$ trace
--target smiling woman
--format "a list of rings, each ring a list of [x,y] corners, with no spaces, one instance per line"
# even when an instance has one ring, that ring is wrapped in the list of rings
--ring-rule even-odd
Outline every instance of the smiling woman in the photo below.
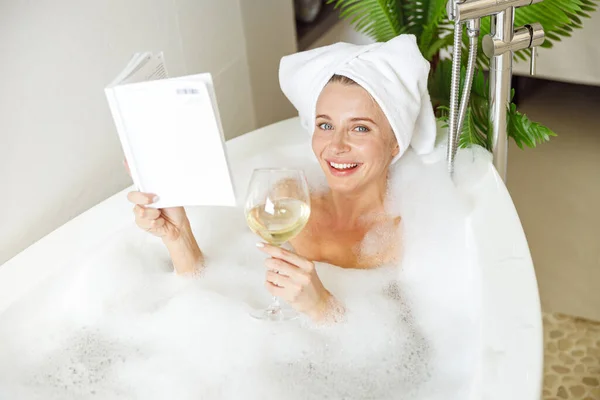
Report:
[[[329,189],[323,193],[314,193],[311,199],[312,217],[307,227],[292,243],[296,251],[311,260],[327,262],[338,266],[356,268],[373,268],[396,259],[399,246],[398,228],[400,217],[386,213],[385,206],[389,169],[393,159],[399,152],[399,146],[389,122],[377,103],[369,93],[354,81],[344,76],[334,75],[321,93],[316,106],[317,114],[312,142],[313,152],[325,174]],[[359,250],[363,241],[369,231],[385,232],[368,254]]]
[[[427,90],[428,62],[422,57],[413,35],[401,35],[385,43],[363,46],[341,43],[284,57],[280,65],[280,81],[283,92],[297,108],[312,136],[312,149],[328,183],[326,190],[310,193],[311,215],[303,231],[289,241],[293,249],[286,251],[268,246],[260,246],[271,258],[266,263],[265,285],[272,295],[284,297],[291,306],[315,320],[332,317],[336,321],[345,308],[324,286],[314,268],[314,262],[326,262],[342,268],[371,269],[399,260],[401,217],[386,208],[390,168],[410,146],[420,155],[432,151],[436,133],[436,122]],[[181,273],[195,272],[205,267],[203,254],[192,233],[184,209],[145,210],[157,195],[134,192],[130,196],[139,226],[162,237],[177,271]],[[160,232],[171,232],[175,234],[164,235]]]

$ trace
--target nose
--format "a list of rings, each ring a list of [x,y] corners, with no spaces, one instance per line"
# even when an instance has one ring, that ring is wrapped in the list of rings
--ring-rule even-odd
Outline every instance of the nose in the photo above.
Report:
[[[331,142],[330,142],[329,146],[333,153],[338,154],[344,153],[349,151],[350,147],[347,140],[348,139],[345,130],[340,129],[335,131],[331,138]]]

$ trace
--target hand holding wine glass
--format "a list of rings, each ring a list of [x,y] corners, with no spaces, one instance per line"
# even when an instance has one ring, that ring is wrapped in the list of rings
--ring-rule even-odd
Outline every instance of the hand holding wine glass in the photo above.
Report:
[[[318,275],[313,262],[289,250],[263,243],[258,243],[258,247],[265,253],[272,257],[264,262],[267,269],[265,285],[268,291],[274,296],[283,299],[296,310],[306,315],[316,322],[325,320],[331,316],[335,317],[342,312],[342,307],[324,286]]]
[[[257,169],[253,173],[248,190],[245,211],[247,222],[251,230],[271,245],[280,246],[300,233],[308,221],[310,214],[310,196],[306,179],[302,170],[282,169]],[[276,297],[272,305],[265,310],[252,315],[259,319],[273,320],[277,321],[294,318],[297,314],[290,310],[282,309]]]

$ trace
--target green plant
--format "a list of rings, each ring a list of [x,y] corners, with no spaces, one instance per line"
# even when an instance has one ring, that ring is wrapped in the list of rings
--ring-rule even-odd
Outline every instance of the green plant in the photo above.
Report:
[[[340,9],[340,17],[348,20],[358,30],[378,41],[387,41],[400,34],[408,33],[416,36],[419,47],[425,58],[431,62],[431,71],[429,79],[429,90],[436,114],[441,119],[446,120],[450,93],[451,59],[442,59],[440,54],[443,50],[450,51],[453,39],[453,26],[446,14],[446,0],[327,0],[328,3],[335,3],[335,7]],[[563,37],[568,37],[574,29],[582,28],[582,18],[590,18],[589,13],[595,11],[598,7],[600,0],[545,0],[540,3],[516,9],[515,16],[515,27],[536,21],[542,23],[547,38],[542,47],[549,48]],[[488,117],[489,113],[488,82],[480,69],[474,76],[472,92],[459,143],[462,147],[475,144],[491,149],[491,138]],[[538,123],[530,121],[527,116],[517,111],[516,106],[512,101],[508,108],[508,134],[521,149],[524,145],[531,147],[549,140],[551,136],[557,136],[552,130]],[[490,33],[490,17],[482,19],[480,37]],[[514,60],[527,60],[530,50],[522,50],[515,53]],[[489,59],[479,50],[477,60],[479,66],[489,65]],[[466,57],[467,34],[463,38],[463,58]]]

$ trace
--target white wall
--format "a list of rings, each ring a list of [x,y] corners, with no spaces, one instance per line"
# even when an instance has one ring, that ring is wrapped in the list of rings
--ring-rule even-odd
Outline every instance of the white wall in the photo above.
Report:
[[[293,4],[293,0],[240,0],[246,40],[249,69],[253,99],[258,126],[264,126],[298,114],[279,88],[278,71],[280,58],[284,55],[292,54],[297,51]]]
[[[0,264],[55,228],[131,183],[121,164],[123,156],[102,90],[124,66],[134,52],[144,50],[164,50],[170,76],[202,72],[212,72],[226,137],[230,138],[259,127],[257,121],[274,121],[291,115],[283,106],[265,114],[256,112],[252,99],[281,96],[271,77],[268,89],[261,91],[257,63],[261,61],[248,56],[246,48],[256,49],[261,36],[274,33],[266,28],[258,33],[259,22],[246,19],[258,17],[247,7],[253,0],[1,0],[0,5],[0,178]],[[293,23],[292,0],[280,0],[278,10],[283,16],[260,14],[264,26],[273,18],[279,21],[272,29],[277,29]],[[295,49],[291,28],[280,33],[281,42],[264,56],[270,62]],[[253,96],[252,85],[256,88],[260,96]]]

